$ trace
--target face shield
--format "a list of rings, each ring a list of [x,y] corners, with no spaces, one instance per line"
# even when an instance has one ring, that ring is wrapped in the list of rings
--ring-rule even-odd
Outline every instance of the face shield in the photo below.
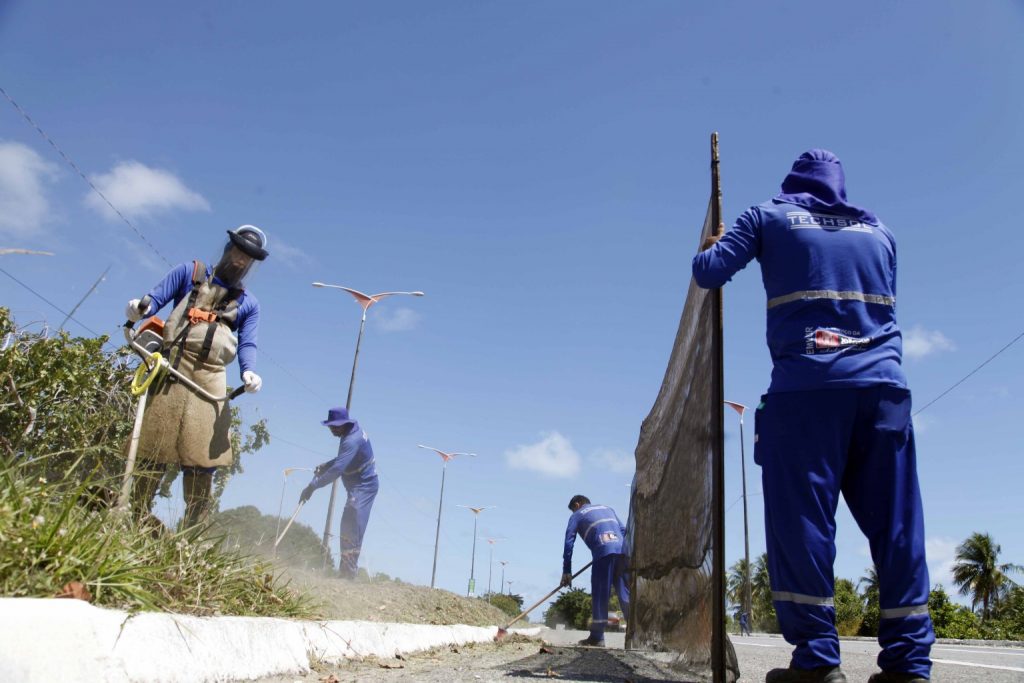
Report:
[[[243,288],[256,269],[259,263],[267,257],[268,253],[265,248],[267,240],[263,232],[254,226],[245,225],[233,230],[228,231],[229,238],[213,271],[215,277],[230,288]]]

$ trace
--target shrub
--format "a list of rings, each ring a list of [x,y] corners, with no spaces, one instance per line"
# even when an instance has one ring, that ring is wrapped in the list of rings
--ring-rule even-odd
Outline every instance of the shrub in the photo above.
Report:
[[[852,636],[857,634],[861,626],[863,615],[861,597],[857,592],[851,580],[838,578],[835,582],[834,598],[836,617],[836,628],[840,636]]]
[[[591,596],[584,589],[575,588],[561,593],[545,614],[545,624],[552,627],[560,623],[576,629],[585,630],[589,628],[592,607]]]
[[[485,596],[487,602],[497,607],[511,617],[517,616],[522,612],[523,604],[523,598],[521,595],[501,594],[491,593]]]
[[[937,585],[931,592],[929,598],[929,610],[936,636],[940,638],[969,639],[982,638],[978,617],[968,608],[952,603],[941,585]]]

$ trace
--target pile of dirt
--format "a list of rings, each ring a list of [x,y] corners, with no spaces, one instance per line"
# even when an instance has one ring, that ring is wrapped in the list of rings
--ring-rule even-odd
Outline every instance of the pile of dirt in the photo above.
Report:
[[[304,591],[322,604],[321,615],[324,619],[357,620],[379,622],[433,624],[445,625],[460,624],[483,626],[492,626],[505,624],[511,618],[499,609],[479,598],[466,598],[447,591],[390,580],[345,580],[292,569],[285,572],[294,588]]]

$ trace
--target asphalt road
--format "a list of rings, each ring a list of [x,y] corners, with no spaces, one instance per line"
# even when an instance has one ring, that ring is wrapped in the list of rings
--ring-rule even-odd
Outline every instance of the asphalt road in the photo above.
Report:
[[[684,675],[668,666],[671,657],[661,653],[644,653],[622,650],[623,634],[611,633],[606,635],[607,650],[572,647],[587,633],[578,631],[544,631],[541,636],[549,646],[526,640],[442,649],[410,656],[402,660],[353,662],[336,667],[327,667],[306,676],[284,676],[266,679],[266,683],[311,683],[315,681],[405,683],[510,682],[520,679],[544,679],[570,683],[698,683],[699,678]],[[975,683],[981,681],[997,683],[1024,682],[1024,648],[956,645],[935,645],[932,654],[935,663],[932,679],[933,683]],[[733,637],[741,671],[741,683],[760,682],[771,668],[787,666],[791,647],[778,636],[756,635],[743,638]],[[843,669],[852,683],[864,683],[876,670],[877,643],[865,640],[842,640]]]
[[[934,664],[932,681],[936,683],[972,683],[983,681],[997,683],[1024,682],[1024,648],[936,644],[931,651]],[[761,682],[769,669],[788,666],[791,646],[778,636],[756,635],[749,637],[731,636],[740,663],[741,681]],[[843,668],[850,681],[866,681],[870,675],[878,670],[875,662],[879,649],[876,642],[867,640],[842,640],[841,645]],[[582,631],[545,631],[541,637],[554,645],[571,645],[588,634]],[[624,641],[624,633],[607,633],[605,642],[609,647],[622,648]]]

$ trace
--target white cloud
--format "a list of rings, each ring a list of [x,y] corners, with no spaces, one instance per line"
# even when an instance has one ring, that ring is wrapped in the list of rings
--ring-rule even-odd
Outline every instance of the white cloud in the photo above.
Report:
[[[542,439],[536,443],[518,446],[505,453],[506,461],[511,468],[535,471],[547,476],[564,478],[576,475],[580,471],[581,458],[566,437],[556,431],[542,434]]]
[[[51,210],[46,194],[46,185],[57,177],[58,166],[45,160],[30,147],[14,142],[0,142],[0,235],[23,238],[39,231],[51,217]]]
[[[938,583],[942,583],[946,588],[948,593],[952,594],[957,592],[952,577],[952,568],[956,561],[955,557],[958,544],[955,540],[947,537],[933,537],[926,539],[926,551],[930,581],[933,586]]]
[[[396,308],[384,308],[379,310],[376,314],[374,320],[376,327],[383,332],[402,332],[409,331],[416,328],[421,319],[421,315],[412,309],[404,307]]]
[[[285,242],[278,237],[274,237],[270,242],[270,248],[271,258],[277,261],[281,261],[287,266],[294,268],[302,268],[307,267],[313,264],[314,260],[312,256],[302,249],[294,246]]]
[[[956,345],[939,330],[928,330],[918,324],[903,333],[903,342],[904,354],[910,359],[919,359],[944,351],[952,351],[956,349]]]
[[[635,460],[634,455],[617,450],[611,449],[600,449],[593,454],[590,458],[591,462],[605,470],[614,473],[632,473],[635,469]]]
[[[91,176],[90,180],[117,209],[130,218],[146,217],[158,212],[173,210],[210,211],[210,205],[202,195],[190,189],[174,174],[163,169],[151,168],[137,161],[126,161],[117,164],[108,173]],[[118,218],[115,212],[94,192],[90,191],[85,198],[85,204],[110,220]]]

